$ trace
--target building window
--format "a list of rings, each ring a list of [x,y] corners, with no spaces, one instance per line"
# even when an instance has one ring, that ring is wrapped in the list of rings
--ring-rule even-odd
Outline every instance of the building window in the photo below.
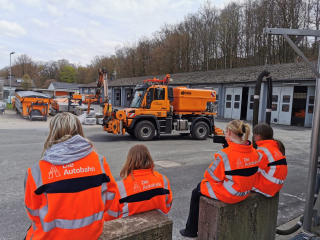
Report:
[[[226,95],[226,99],[227,101],[231,101],[232,99],[232,95],[228,95],[230,94]]]
[[[309,96],[309,104],[314,104],[314,96]]]
[[[253,102],[254,100],[254,95],[250,95],[250,101]]]
[[[235,101],[240,101],[240,95],[235,95]]]
[[[308,113],[311,113],[312,115],[314,107],[315,106],[310,105],[312,106],[308,106]]]
[[[282,112],[289,112],[290,109],[290,105],[288,104],[282,104]]]
[[[231,102],[226,102],[226,108],[231,108]]]
[[[272,111],[277,111],[277,104],[272,104]]]
[[[255,104],[251,103],[250,102],[249,109],[253,109],[253,105]]]
[[[240,106],[239,102],[234,102],[234,107],[235,109],[239,109],[239,104]]]
[[[278,95],[272,95],[272,102],[278,102]]]
[[[283,103],[290,103],[290,95],[284,95],[283,98]]]

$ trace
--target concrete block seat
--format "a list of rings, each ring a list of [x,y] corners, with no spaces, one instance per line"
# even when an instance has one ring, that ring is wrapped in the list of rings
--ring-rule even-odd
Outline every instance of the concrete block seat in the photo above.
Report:
[[[172,240],[172,228],[173,224],[172,220],[167,217],[161,213],[157,210],[153,210],[151,211],[145,212],[122,218],[110,221],[104,223],[103,231],[99,239],[100,240],[164,240]]]
[[[230,204],[208,198],[202,196],[200,199],[199,226],[198,233],[198,240],[267,240],[274,240],[276,235],[277,214],[278,210],[279,194],[278,192],[273,198],[268,198],[260,194],[252,192],[245,200],[235,204]]]

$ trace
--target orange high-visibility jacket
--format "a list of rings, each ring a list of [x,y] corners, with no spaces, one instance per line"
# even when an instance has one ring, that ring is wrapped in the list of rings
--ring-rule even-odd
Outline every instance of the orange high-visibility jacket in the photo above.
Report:
[[[63,148],[69,144],[64,142],[54,145],[53,150],[39,162],[27,170],[25,185],[25,204],[28,215],[32,222],[31,226],[26,237],[27,240],[50,239],[98,239],[102,232],[104,219],[103,218],[104,212],[109,209],[114,198],[116,190],[116,185],[105,158],[92,151],[91,145],[87,146],[84,139],[78,135],[66,141],[74,145],[70,149],[75,150],[71,155],[65,155],[69,148]],[[58,163],[62,159],[70,163],[61,165],[55,165],[51,162]],[[79,150],[76,145],[80,140]],[[79,157],[83,158],[76,160]]]
[[[286,157],[282,155],[279,149],[277,142],[273,140],[263,140],[261,141],[257,141],[258,148],[257,151],[263,155],[261,162],[260,160],[259,168],[256,180],[254,186],[253,191],[258,192],[268,197],[272,197],[278,192],[280,191],[283,186],[284,181],[287,175],[287,166]]]
[[[260,159],[258,152],[252,147],[252,144],[248,145],[244,145],[228,142],[229,146],[215,154],[215,160],[206,171],[204,175],[205,179],[202,180],[200,187],[201,193],[211,198],[219,200],[228,203],[235,203],[244,200],[249,194],[254,184],[258,169],[258,166]]]
[[[117,186],[118,186],[115,198],[109,210],[105,214],[105,221],[113,220],[113,219],[130,216],[131,215],[156,209],[165,214],[166,214],[170,211],[172,203],[172,195],[169,180],[163,175],[155,171],[152,173],[151,169],[144,169],[140,170],[133,170],[133,180],[131,173],[127,178],[117,182]]]

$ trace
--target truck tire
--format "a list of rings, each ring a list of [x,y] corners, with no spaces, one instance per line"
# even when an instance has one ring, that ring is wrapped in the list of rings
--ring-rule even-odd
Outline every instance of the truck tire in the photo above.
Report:
[[[208,124],[202,121],[201,121],[194,123],[193,129],[191,133],[193,139],[200,140],[204,140],[208,137],[209,133],[209,128]]]
[[[134,130],[134,134],[137,139],[141,141],[147,141],[152,140],[155,134],[155,127],[152,122],[145,120],[140,122],[135,126]]]

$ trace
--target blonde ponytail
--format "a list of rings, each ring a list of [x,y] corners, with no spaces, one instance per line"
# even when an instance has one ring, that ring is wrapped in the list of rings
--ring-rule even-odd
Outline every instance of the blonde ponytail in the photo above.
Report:
[[[248,141],[250,133],[250,125],[240,120],[231,120],[227,125],[227,129],[231,131],[239,137],[242,138],[242,143],[244,143]]]

